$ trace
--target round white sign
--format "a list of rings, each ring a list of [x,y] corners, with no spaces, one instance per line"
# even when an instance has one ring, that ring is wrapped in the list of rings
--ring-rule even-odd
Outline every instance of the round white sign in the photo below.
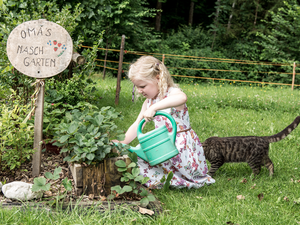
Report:
[[[7,54],[10,61],[15,68],[22,73],[31,77],[40,78],[47,78],[58,74],[67,68],[72,58],[73,46],[72,40],[68,32],[62,27],[57,24],[43,19],[38,20],[28,21],[17,26],[10,34],[7,41]]]

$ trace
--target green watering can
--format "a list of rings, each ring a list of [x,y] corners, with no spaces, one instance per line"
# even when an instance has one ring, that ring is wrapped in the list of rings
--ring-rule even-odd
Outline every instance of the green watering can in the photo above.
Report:
[[[152,166],[159,164],[175,156],[179,153],[175,145],[176,136],[177,132],[177,125],[173,117],[169,114],[162,111],[157,111],[155,116],[161,115],[167,117],[171,122],[173,127],[172,132],[168,132],[168,128],[164,125],[147,133],[143,134],[142,131],[142,127],[145,122],[145,119],[142,119],[138,126],[137,131],[137,137],[140,143],[140,145],[136,147],[130,147],[129,151],[134,152],[141,158],[146,161]],[[113,144],[118,145],[118,142]]]

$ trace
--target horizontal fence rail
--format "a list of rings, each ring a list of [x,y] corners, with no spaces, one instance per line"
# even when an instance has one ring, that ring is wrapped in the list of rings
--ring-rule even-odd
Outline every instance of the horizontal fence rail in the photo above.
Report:
[[[250,65],[269,66],[292,67],[294,72],[263,71],[257,71],[221,69],[203,68],[195,68],[179,67],[166,65],[167,69],[171,69],[201,71],[223,72],[238,73],[244,73],[267,74],[278,75],[282,74],[289,75],[293,75],[292,84],[286,83],[264,82],[259,81],[243,80],[235,79],[219,78],[199,76],[191,76],[187,75],[171,74],[171,76],[176,77],[188,78],[197,79],[216,80],[234,82],[240,82],[262,84],[283,85],[295,87],[300,85],[294,83],[295,76],[300,74],[295,72],[296,64],[294,63],[293,65],[286,63],[275,63],[260,61],[256,61],[233,59],[218,58],[206,57],[179,55],[170,54],[154,53],[134,51],[128,51],[124,50],[124,54],[131,54],[141,56],[147,55],[151,55],[159,59],[163,62],[167,59],[175,60],[186,60],[200,62],[223,63],[233,64]],[[118,68],[119,61],[99,59],[96,59],[96,61],[101,62],[108,62],[113,64],[115,63]],[[98,48],[98,50],[108,51],[113,52],[121,52],[117,49]],[[112,70],[118,71],[118,69],[109,66],[99,65],[97,64],[96,66]],[[122,64],[129,66],[132,62],[124,62],[123,60]],[[90,46],[80,46],[86,48],[93,48]],[[122,72],[126,72],[129,70],[122,69]]]

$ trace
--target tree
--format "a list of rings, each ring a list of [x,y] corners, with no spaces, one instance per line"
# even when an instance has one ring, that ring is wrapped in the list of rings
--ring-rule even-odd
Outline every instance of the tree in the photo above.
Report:
[[[193,21],[194,9],[195,0],[191,0],[190,3],[189,18],[188,25],[192,26],[193,25]]]
[[[157,8],[156,16],[155,25],[155,29],[156,31],[160,31],[161,27],[161,22],[162,6],[162,1],[158,0],[157,1],[156,10]]]
[[[232,5],[232,9],[231,13],[229,17],[227,28],[227,31],[231,30],[230,29],[232,16],[233,16],[234,7],[235,7],[236,0],[234,0]]]
[[[261,60],[268,60],[274,62],[287,62],[291,63],[296,61],[299,59],[300,45],[300,6],[296,0],[291,0],[288,2],[284,2],[284,6],[279,8],[277,12],[271,12],[271,21],[264,21],[270,30],[263,32],[257,32],[257,36],[261,37],[261,41],[254,42],[263,48],[261,56]]]
[[[211,48],[212,50],[213,48],[216,36],[218,29],[218,24],[220,9],[220,0],[216,0],[216,9],[214,21],[213,28],[213,40]]]

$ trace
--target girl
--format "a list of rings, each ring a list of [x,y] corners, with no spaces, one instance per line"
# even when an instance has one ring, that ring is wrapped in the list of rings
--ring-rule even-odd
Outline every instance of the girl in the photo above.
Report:
[[[205,184],[210,184],[216,182],[207,173],[207,166],[202,146],[198,137],[190,125],[188,110],[186,105],[187,97],[174,83],[165,65],[157,59],[151,56],[143,56],[130,66],[128,76],[137,89],[139,94],[142,94],[146,99],[143,104],[142,108],[135,122],[130,126],[125,135],[125,140],[120,143],[129,144],[137,135],[137,128],[140,121],[145,118],[146,122],[154,120],[156,129],[164,124],[171,131],[172,127],[170,122],[166,117],[160,116],[153,117],[158,110],[167,112],[173,116],[177,124],[177,134],[175,144],[179,152],[178,155],[163,163],[152,167],[145,161],[139,158],[138,165],[142,175],[151,178],[145,185],[155,188],[161,188],[160,179],[171,170],[174,175],[170,185],[178,188],[189,187],[199,188]]]

